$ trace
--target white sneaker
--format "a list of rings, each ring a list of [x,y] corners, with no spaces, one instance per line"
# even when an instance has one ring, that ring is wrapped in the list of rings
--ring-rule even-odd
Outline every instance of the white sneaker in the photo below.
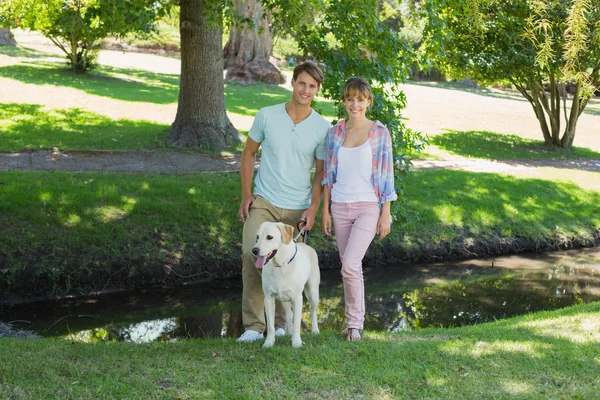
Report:
[[[275,331],[275,336],[278,337],[285,336],[286,333],[284,329],[282,328],[277,328]]]
[[[263,339],[263,334],[256,331],[250,330],[246,330],[237,340],[237,342],[254,342]]]

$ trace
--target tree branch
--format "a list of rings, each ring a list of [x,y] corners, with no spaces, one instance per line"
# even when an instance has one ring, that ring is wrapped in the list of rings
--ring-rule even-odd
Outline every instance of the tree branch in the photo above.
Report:
[[[529,102],[533,103],[534,100],[532,96],[526,91],[526,87],[517,82],[515,79],[511,78],[509,78],[509,80],[517,89]]]
[[[45,36],[49,39],[58,47],[68,56],[71,54],[65,49],[65,48],[62,43],[53,37],[49,36]]]

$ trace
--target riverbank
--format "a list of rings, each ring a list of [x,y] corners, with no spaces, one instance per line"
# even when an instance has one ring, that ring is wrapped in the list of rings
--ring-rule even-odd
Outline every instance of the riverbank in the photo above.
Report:
[[[111,173],[79,173],[10,171],[0,173],[0,222],[4,228],[0,233],[0,291],[5,302],[43,296],[79,295],[160,285],[174,285],[214,279],[239,279],[242,223],[237,216],[240,189],[238,173],[221,173],[172,175]],[[371,267],[394,266],[407,262],[451,260],[533,251],[545,251],[598,245],[600,238],[600,190],[585,189],[569,180],[555,180],[456,170],[416,170],[406,180],[405,222],[395,222],[391,235],[382,242],[375,240],[366,257],[365,264]],[[321,234],[317,224],[308,242],[318,251],[322,270],[340,268],[335,242]]]

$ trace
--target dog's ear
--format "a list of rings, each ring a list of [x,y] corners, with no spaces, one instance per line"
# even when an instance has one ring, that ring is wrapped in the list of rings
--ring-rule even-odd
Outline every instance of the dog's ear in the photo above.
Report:
[[[293,235],[293,227],[289,225],[285,224],[279,224],[278,227],[281,232],[282,236],[282,240],[284,244],[288,244],[291,242]]]

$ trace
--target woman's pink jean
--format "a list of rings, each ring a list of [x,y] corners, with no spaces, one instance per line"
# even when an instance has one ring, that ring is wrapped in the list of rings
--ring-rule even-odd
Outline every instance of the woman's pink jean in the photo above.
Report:
[[[332,202],[331,210],[340,257],[342,264],[342,274],[344,289],[346,324],[347,328],[363,329],[364,318],[365,314],[364,285],[362,266],[362,260],[376,233],[377,225],[380,214],[379,204],[375,202],[341,203]]]

